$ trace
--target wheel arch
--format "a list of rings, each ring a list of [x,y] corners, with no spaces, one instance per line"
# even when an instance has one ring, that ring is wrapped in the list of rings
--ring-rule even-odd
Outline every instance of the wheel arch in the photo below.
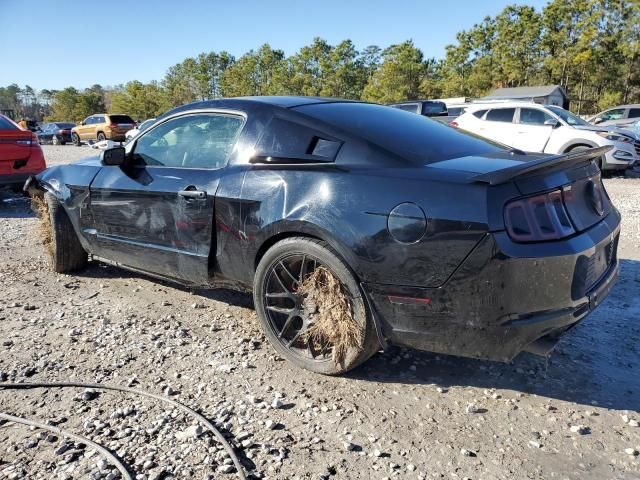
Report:
[[[574,139],[564,144],[560,150],[562,153],[566,153],[574,148],[579,147],[583,147],[594,148],[599,146],[596,143],[589,140],[581,139]]]
[[[356,267],[354,255],[338,240],[334,238],[330,233],[314,225],[301,221],[299,225],[292,225],[283,230],[279,230],[275,233],[265,238],[256,251],[253,261],[253,273],[254,275],[258,265],[266,252],[274,245],[280,241],[288,238],[299,237],[320,240],[326,243],[331,249],[337,253],[346,264],[355,276],[357,281],[361,282],[361,277]]]

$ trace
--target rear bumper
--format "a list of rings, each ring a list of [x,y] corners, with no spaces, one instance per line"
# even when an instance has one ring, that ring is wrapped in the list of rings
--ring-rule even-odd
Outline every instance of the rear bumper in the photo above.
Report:
[[[617,243],[620,220],[618,212],[613,210],[605,219],[587,231],[567,240],[542,244],[515,244],[503,233],[487,234],[443,286],[435,288],[364,284],[364,289],[374,308],[384,337],[391,343],[434,352],[507,362],[540,338],[555,342],[559,335],[583,319],[605,299],[618,276]]]

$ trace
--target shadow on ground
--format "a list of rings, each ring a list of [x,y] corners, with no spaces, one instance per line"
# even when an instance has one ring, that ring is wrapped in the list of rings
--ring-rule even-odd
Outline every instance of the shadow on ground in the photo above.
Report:
[[[0,189],[0,218],[25,218],[34,217],[35,215],[30,206],[30,199],[23,195],[14,193],[7,189]]]

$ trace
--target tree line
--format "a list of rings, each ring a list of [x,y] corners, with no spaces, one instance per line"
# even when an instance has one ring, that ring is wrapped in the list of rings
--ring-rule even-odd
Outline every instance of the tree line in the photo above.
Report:
[[[571,109],[581,114],[590,113],[621,103],[640,102],[640,0],[551,0],[541,12],[527,5],[510,5],[494,17],[487,17],[471,28],[458,33],[454,44],[447,46],[443,59],[426,58],[421,50],[410,40],[384,48],[373,45],[360,50],[348,39],[333,46],[320,37],[290,56],[266,43],[237,58],[225,51],[203,53],[170,67],[162,80],[143,83],[136,80],[112,87],[93,86],[84,90],[68,87],[60,91],[48,90],[35,91],[30,87],[0,87],[0,108],[13,108],[21,115],[52,120],[79,120],[94,113],[104,111],[127,113],[139,120],[156,116],[176,106],[199,100],[248,95],[317,95],[387,103],[417,98],[482,97],[495,88],[550,84],[563,85],[571,100]]]

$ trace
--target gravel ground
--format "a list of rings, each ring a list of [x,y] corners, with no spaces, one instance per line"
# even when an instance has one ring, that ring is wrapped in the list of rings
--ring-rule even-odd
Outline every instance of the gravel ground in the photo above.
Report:
[[[302,371],[279,359],[260,331],[250,296],[225,290],[192,291],[95,263],[77,276],[57,275],[47,269],[45,253],[36,235],[37,223],[24,198],[0,192],[0,282],[0,381],[52,382],[57,381],[98,382],[132,387],[170,397],[200,411],[230,437],[248,471],[263,479],[323,478],[504,479],[640,479],[640,417],[640,203],[640,180],[617,178],[604,181],[624,219],[619,254],[622,266],[620,279],[605,303],[565,337],[548,361],[524,353],[508,365],[397,349],[381,353],[345,377],[329,378]],[[0,391],[0,411],[42,421],[91,439],[112,450],[141,479],[180,478],[233,478],[228,458],[211,435],[196,428],[194,420],[162,402],[120,392],[86,392],[82,389]],[[0,478],[119,478],[112,465],[88,446],[11,422],[0,425]],[[95,152],[87,147],[43,146],[49,164],[61,163]]]

